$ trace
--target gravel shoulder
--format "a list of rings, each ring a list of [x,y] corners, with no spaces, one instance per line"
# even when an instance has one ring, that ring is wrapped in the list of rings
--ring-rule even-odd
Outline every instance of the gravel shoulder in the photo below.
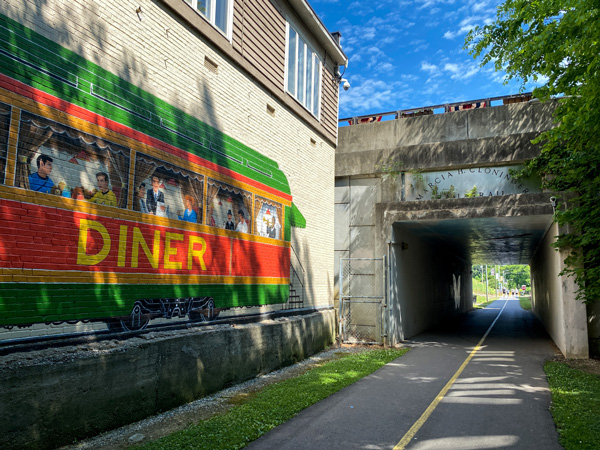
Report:
[[[318,365],[336,358],[341,354],[361,352],[373,347],[365,346],[341,346],[335,345],[299,363],[257,377],[169,411],[149,418],[105,433],[81,442],[61,448],[61,450],[118,450],[125,449],[143,442],[151,441],[185,428],[197,422],[225,412],[252,394],[269,385],[286,379],[298,376]]]

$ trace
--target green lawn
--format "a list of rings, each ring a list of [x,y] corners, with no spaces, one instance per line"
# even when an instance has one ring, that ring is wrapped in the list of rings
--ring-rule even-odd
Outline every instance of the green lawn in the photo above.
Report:
[[[519,296],[519,299],[520,305],[523,309],[527,310],[531,310],[531,297],[527,296]]]
[[[292,418],[302,410],[355,382],[404,354],[409,349],[375,349],[353,354],[342,354],[339,358],[312,369],[301,376],[293,378],[271,385],[252,395],[245,401],[226,412],[158,440],[138,447],[142,449],[163,449],[167,450],[186,449],[208,449],[213,450],[240,449],[270,430]]]
[[[567,450],[597,450],[600,446],[600,376],[584,372],[570,367],[566,363],[552,361],[546,363],[544,368],[547,375],[552,395],[551,412],[558,430],[560,443]]]
[[[474,304],[474,308],[481,309],[486,307],[498,299],[497,297],[489,295],[488,297],[489,299],[490,300],[486,301],[486,296],[484,295],[477,295],[477,303]]]

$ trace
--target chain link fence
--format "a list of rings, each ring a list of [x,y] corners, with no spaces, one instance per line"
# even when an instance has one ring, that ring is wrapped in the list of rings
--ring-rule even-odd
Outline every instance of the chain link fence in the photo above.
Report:
[[[386,332],[385,310],[386,306],[386,263],[385,258],[343,258],[340,262],[340,281],[339,334],[342,343],[364,343],[383,344]]]

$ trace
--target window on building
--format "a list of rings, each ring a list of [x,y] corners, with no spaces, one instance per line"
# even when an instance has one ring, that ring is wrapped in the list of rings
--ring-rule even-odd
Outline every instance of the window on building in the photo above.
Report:
[[[233,11],[233,0],[183,0],[206,18],[209,22],[223,33],[229,39],[231,39],[231,34]]]
[[[305,39],[297,32],[293,25],[288,22],[287,27],[287,41],[286,56],[287,60],[286,75],[286,88],[289,93],[314,115],[318,118],[320,108],[321,66],[321,62],[317,55],[307,43]]]

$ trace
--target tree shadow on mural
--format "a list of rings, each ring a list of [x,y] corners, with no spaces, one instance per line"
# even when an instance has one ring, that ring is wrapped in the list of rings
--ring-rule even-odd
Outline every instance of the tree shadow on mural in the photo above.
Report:
[[[228,230],[235,250],[231,264],[241,281],[259,276],[282,279],[289,278],[289,257],[284,248],[255,242],[245,234],[282,240],[283,206],[269,199],[257,196],[235,184],[197,175],[194,164],[215,163],[224,177],[240,174],[262,183],[287,191],[287,182],[275,162],[220,131],[231,127],[218,121],[227,114],[216,110],[213,93],[208,85],[210,74],[196,79],[195,89],[172,89],[168,98],[161,99],[147,91],[161,91],[147,74],[154,73],[159,79],[169,79],[169,71],[147,66],[132,46],[122,46],[114,60],[119,62],[113,74],[89,61],[95,61],[111,68],[110,61],[99,57],[114,49],[110,29],[101,18],[87,32],[88,42],[77,41],[77,34],[66,31],[81,21],[78,10],[70,9],[54,20],[63,21],[67,26],[47,22],[43,13],[48,1],[35,4],[36,29],[43,34],[45,28],[58,29],[57,43],[40,36],[17,23],[30,23],[18,9],[8,11],[17,22],[6,18],[7,27],[0,31],[0,44],[11,51],[10,62],[1,71],[7,76],[92,112],[69,108],[96,127],[84,126],[79,118],[53,113],[48,117],[22,110],[18,141],[18,156],[10,185],[47,195],[34,198],[52,205],[51,195],[71,199],[65,204],[72,212],[61,217],[37,215],[31,217],[37,225],[53,231],[57,226],[80,231],[61,243],[57,234],[51,253],[55,254],[66,245],[80,242],[76,263],[87,263],[86,283],[69,285],[69,295],[85,298],[85,307],[74,314],[66,303],[48,308],[59,293],[54,285],[42,285],[43,301],[35,302],[37,321],[46,322],[103,320],[117,313],[135,315],[137,306],[131,300],[140,297],[136,285],[115,284],[116,275],[134,266],[132,251],[136,251],[135,264],[140,260],[150,269],[177,274],[177,263],[185,267],[186,261],[171,261],[165,250],[166,235],[160,234],[160,241],[141,225],[148,223],[187,229],[183,222]],[[285,303],[287,287],[280,283],[258,289],[252,282],[237,291],[222,289],[239,297],[235,302],[246,306],[268,303]],[[171,152],[178,157],[169,162],[140,151],[141,144],[134,151],[103,136],[105,126],[115,138],[114,130],[125,130],[127,137],[154,148]],[[3,181],[7,172],[4,147],[8,147],[10,108],[0,108],[0,168]],[[152,215],[157,219],[131,215],[132,226],[106,222],[103,216],[113,217],[106,206]],[[156,284],[156,297],[189,297],[195,290],[181,283],[168,290]],[[85,10],[85,18],[103,17],[95,4]],[[28,78],[20,69],[25,65],[37,69],[37,78]],[[172,20],[180,20],[163,5],[155,5]],[[132,11],[131,21],[144,33],[144,25]],[[202,298],[215,296],[209,285],[202,290]],[[25,49],[37,50],[56,59],[44,59]],[[85,204],[86,217],[78,213],[78,205]],[[172,237],[177,247],[180,234],[171,231]],[[82,216],[89,222],[82,234]],[[116,269],[100,266],[110,260]],[[48,269],[58,270],[50,258]],[[152,277],[142,284],[152,285]],[[99,53],[89,54],[95,46]]]

